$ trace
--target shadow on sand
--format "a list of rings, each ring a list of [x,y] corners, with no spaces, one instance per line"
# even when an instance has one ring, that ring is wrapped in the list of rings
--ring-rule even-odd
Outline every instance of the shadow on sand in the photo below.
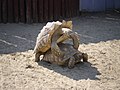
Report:
[[[93,80],[98,80],[100,79],[95,76],[100,75],[100,72],[96,69],[98,68],[92,67],[92,64],[88,62],[80,63],[76,65],[73,69],[69,69],[69,68],[56,65],[51,64],[43,61],[41,61],[37,63],[39,64],[39,65],[44,67],[45,68],[52,70],[53,70],[58,73],[60,73],[60,74],[75,80],[86,79],[84,80],[88,79]]]

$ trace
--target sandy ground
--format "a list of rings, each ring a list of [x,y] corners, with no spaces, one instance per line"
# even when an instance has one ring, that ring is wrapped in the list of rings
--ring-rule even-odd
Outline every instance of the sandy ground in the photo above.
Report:
[[[78,64],[72,69],[67,69],[69,68],[50,64],[45,62],[40,62],[38,63],[34,62],[34,55],[32,54],[33,50],[29,50],[24,52],[20,52],[8,54],[1,54],[0,57],[0,90],[120,90],[120,40],[110,40],[110,41],[94,43],[85,44],[81,44],[78,50],[88,53],[89,57],[89,62],[87,63],[82,63]]]
[[[79,17],[73,18],[72,17],[73,25],[74,25],[73,30],[79,33],[80,37],[80,41],[81,43],[79,49],[81,51],[88,53],[89,57],[89,62],[87,63],[82,63],[78,64],[72,69],[67,69],[69,68],[50,64],[45,62],[40,62],[38,63],[34,62],[34,56],[32,52],[35,45],[36,38],[41,29],[45,24],[46,23],[26,24],[21,24],[23,23],[15,24],[10,24],[12,23],[4,24],[0,24],[0,90],[120,90],[120,13],[108,12],[109,13],[106,12],[102,13],[83,13]]]

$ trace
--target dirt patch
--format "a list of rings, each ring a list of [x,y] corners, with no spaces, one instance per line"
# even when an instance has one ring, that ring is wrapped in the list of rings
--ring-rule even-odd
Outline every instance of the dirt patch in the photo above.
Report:
[[[79,48],[79,50],[88,53],[89,57],[89,62],[87,63],[82,63],[78,64],[72,69],[68,69],[67,67],[63,67],[55,65],[52,65],[48,63],[44,62],[40,62],[38,63],[34,62],[34,58],[33,51],[31,50],[24,52],[20,52],[9,54],[1,54],[0,57],[0,90],[66,90],[83,90],[81,89],[88,90],[119,90],[120,88],[120,40],[111,40],[111,41],[95,43],[85,44],[81,44]]]

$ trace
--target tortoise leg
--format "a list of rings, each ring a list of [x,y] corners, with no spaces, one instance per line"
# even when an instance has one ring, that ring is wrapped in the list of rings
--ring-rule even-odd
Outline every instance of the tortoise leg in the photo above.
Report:
[[[88,61],[88,57],[87,53],[82,53],[83,58],[83,62],[87,62]]]
[[[68,68],[70,68],[70,69],[74,67],[75,63],[75,58],[73,57],[72,56],[69,60],[68,64]]]
[[[64,53],[62,52],[57,44],[57,40],[59,39],[62,34],[62,26],[57,27],[59,28],[55,28],[58,30],[53,34],[51,42],[51,50],[54,55],[57,56],[63,57]]]
[[[64,52],[62,52],[56,43],[52,43],[51,46],[51,51],[55,56],[62,57],[64,56]]]
[[[73,45],[75,49],[78,49],[80,43],[79,38],[77,34],[78,33],[70,32],[70,34],[69,34],[71,39],[73,40]]]
[[[35,53],[35,62],[39,62],[41,53],[39,52],[37,53]]]
[[[78,34],[70,30],[66,31],[65,31],[61,37],[57,40],[57,43],[62,42],[63,42],[68,39],[72,39],[73,41],[73,45],[75,49],[78,49],[80,43],[79,39]]]
[[[69,36],[65,33],[63,33],[61,37],[60,35],[60,37],[57,41],[57,43],[63,42],[68,39],[69,39]]]

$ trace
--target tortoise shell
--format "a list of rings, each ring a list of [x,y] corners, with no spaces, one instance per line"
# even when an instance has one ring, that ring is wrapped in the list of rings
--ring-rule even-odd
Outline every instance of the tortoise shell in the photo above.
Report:
[[[61,43],[59,44],[58,45],[63,52],[65,53],[64,57],[58,57],[53,54],[52,53],[50,49],[44,54],[46,55],[44,55],[42,60],[45,61],[59,65],[63,65],[72,57],[74,57],[72,56],[76,54],[77,53],[81,53],[70,44],[66,43]]]
[[[49,48],[50,50],[51,40],[51,39],[54,33],[55,35],[56,31],[59,32],[56,30],[60,30],[58,31],[62,33],[62,24],[62,23],[58,21],[56,22],[49,22],[43,27],[41,31],[38,35],[36,42],[36,44],[34,49],[34,53],[40,52],[44,52],[43,53],[47,51]],[[57,28],[61,28],[61,29],[57,29]]]

